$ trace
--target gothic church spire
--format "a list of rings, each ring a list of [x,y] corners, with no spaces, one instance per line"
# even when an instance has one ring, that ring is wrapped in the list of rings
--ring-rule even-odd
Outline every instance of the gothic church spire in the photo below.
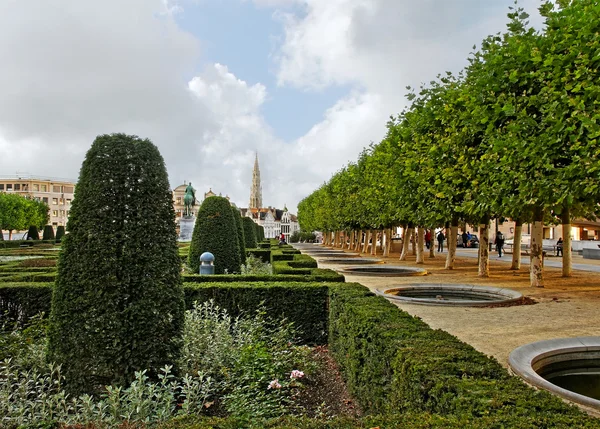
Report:
[[[250,199],[249,208],[262,208],[262,191],[260,177],[260,173],[258,159],[258,154],[256,153],[255,161],[254,166]]]

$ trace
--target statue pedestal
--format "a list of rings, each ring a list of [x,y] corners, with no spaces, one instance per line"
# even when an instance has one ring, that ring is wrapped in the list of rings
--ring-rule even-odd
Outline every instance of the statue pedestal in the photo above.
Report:
[[[195,216],[189,217],[182,217],[180,220],[180,231],[178,241],[183,242],[190,242],[192,239],[192,235],[195,223]]]

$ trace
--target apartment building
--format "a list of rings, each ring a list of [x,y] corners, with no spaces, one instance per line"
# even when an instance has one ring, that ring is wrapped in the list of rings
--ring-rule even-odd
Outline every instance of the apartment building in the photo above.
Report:
[[[70,209],[74,196],[75,181],[67,179],[21,175],[12,176],[0,176],[0,192],[11,193],[17,194],[45,202],[49,207],[49,223],[55,227],[62,225],[66,225]]]

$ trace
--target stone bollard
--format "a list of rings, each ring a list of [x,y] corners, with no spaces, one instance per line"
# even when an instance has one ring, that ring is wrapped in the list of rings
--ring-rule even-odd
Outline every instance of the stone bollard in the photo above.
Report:
[[[201,262],[199,274],[203,275],[214,275],[214,262],[215,258],[213,254],[209,252],[204,252],[200,257],[200,262]]]

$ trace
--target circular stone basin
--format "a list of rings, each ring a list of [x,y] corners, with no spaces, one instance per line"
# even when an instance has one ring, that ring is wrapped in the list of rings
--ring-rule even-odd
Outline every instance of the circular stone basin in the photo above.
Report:
[[[352,258],[346,257],[338,257],[336,254],[336,257],[324,259],[319,261],[320,263],[339,264],[382,264],[385,262],[378,259],[371,258],[373,259],[353,257]]]
[[[309,254],[313,254],[317,255],[323,253],[334,253],[339,254],[346,253],[342,250],[339,250],[323,248],[318,248],[314,249],[302,249],[301,251],[306,253]]]
[[[374,276],[393,277],[419,276],[426,275],[427,271],[418,268],[414,268],[394,266],[389,266],[365,266],[349,267],[339,270],[341,272],[345,274]]]
[[[456,306],[487,306],[491,304],[507,303],[518,300],[522,298],[522,294],[513,290],[491,287],[469,285],[451,284],[420,284],[416,285],[409,285],[392,288],[378,292],[387,298],[413,304]]]
[[[327,257],[346,258],[355,258],[361,255],[357,253],[351,253],[339,252],[331,251],[329,252],[320,252],[312,254],[312,256],[323,257]]]
[[[509,363],[511,370],[533,386],[547,390],[575,403],[600,411],[600,336],[558,339],[541,341],[522,346],[514,350],[509,357]]]

